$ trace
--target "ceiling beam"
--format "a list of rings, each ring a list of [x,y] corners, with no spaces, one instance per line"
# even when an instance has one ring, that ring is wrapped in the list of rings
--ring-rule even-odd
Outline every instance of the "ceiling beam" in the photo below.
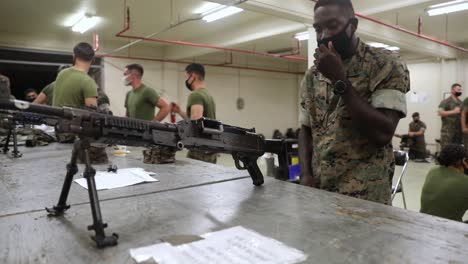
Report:
[[[210,36],[192,41],[196,42],[228,47],[272,36],[306,29],[313,22],[313,9],[315,2],[308,0],[251,0],[243,2],[240,6],[244,9],[255,12],[268,15],[253,23],[241,25],[232,30],[227,30],[215,36]],[[453,58],[460,54],[454,49],[402,32],[372,22],[364,19],[359,19],[360,22],[358,30],[358,34],[364,38],[379,41],[401,47],[409,51],[433,57],[446,58]],[[365,1],[366,5],[362,8],[357,7],[367,13],[381,12],[390,10],[394,8],[400,8],[429,1],[427,0],[374,0],[379,4],[370,5]],[[167,47],[166,54],[167,58],[174,59],[184,59],[199,56],[213,52],[213,50],[175,46]],[[223,4],[232,4],[233,2],[229,0],[210,0]]]
[[[227,28],[217,34],[197,39],[191,39],[190,42],[205,43],[212,45],[226,47],[230,47],[277,35],[291,33],[291,39],[294,33],[305,29],[304,25],[299,23],[286,20],[273,18],[268,16],[261,16],[261,18],[254,21],[238,25],[234,28]],[[214,50],[205,48],[195,48],[184,46],[173,45],[165,48],[165,57],[169,59],[185,59],[215,52]]]
[[[373,1],[373,5],[368,3],[372,1],[364,1],[361,2],[355,1],[355,9],[360,13],[364,15],[372,15],[385,12],[408,7],[412,6],[426,3],[434,1],[432,0],[394,0],[390,1],[386,0],[381,0],[379,1]]]

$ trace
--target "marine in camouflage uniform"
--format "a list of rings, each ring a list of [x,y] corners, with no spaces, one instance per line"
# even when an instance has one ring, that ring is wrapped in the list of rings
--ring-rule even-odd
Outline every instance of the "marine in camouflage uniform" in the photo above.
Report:
[[[91,143],[90,147],[89,152],[90,159],[92,164],[105,164],[109,163],[108,156],[106,150],[107,145],[100,143]],[[98,94],[97,99],[98,111],[105,113],[112,113],[109,111],[110,101],[106,93],[102,89],[98,87]],[[84,156],[79,154],[78,158],[78,162],[84,164]]]
[[[326,78],[313,67],[306,75],[301,85],[301,104],[300,121],[303,126],[310,127],[312,132],[312,171],[317,187],[324,190],[335,192],[354,197],[386,204],[391,204],[390,192],[391,193],[389,178],[394,170],[394,157],[391,143],[379,148],[368,139],[356,126],[348,112],[341,96],[334,95],[332,82]],[[357,93],[376,109],[386,109],[398,112],[402,118],[407,114],[405,93],[409,91],[409,73],[406,66],[397,55],[389,51],[373,48],[359,41],[356,52],[351,58],[343,62],[348,79]]]
[[[425,159],[427,156],[425,137],[423,133],[422,135],[410,137],[409,144],[409,155],[410,159]],[[409,125],[409,132],[413,132],[417,133],[418,132],[424,131],[428,128],[427,127],[425,123],[419,120],[418,122],[413,121]]]
[[[186,108],[186,112],[183,112],[175,102],[172,102],[172,110],[180,115],[185,119],[197,119],[204,118],[216,120],[216,104],[213,98],[205,87],[205,69],[203,65],[195,63],[192,63],[187,66],[185,70],[187,79],[185,83],[187,88],[191,92],[188,98]],[[216,164],[218,154],[215,152],[192,149],[188,151],[187,158],[193,159]],[[192,115],[192,109],[202,109],[200,113]]]
[[[160,122],[166,117],[167,113],[165,107],[169,111],[169,107],[163,98],[152,88],[145,85],[142,81],[144,70],[142,66],[138,64],[130,64],[125,67],[124,76],[124,84],[133,88],[127,92],[125,100],[126,116],[132,118],[150,121]],[[176,148],[152,145],[143,151],[143,162],[149,164],[158,164],[171,163],[175,162],[175,158]],[[156,108],[160,109],[156,115]]]
[[[442,149],[449,144],[462,144],[462,138],[461,123],[460,114],[456,114],[454,115],[450,115],[445,117],[441,117],[442,121],[441,134],[440,139],[441,149]],[[464,107],[462,101],[457,98],[456,101],[452,96],[440,102],[439,111],[451,111],[458,107],[460,108]]]
[[[90,161],[91,159],[91,164],[105,164],[109,162],[108,157],[106,150],[107,145],[99,143],[91,143],[89,151]],[[110,113],[109,108],[110,102],[108,97],[102,89],[98,88],[98,96],[97,98],[98,110],[104,113]],[[76,138],[75,134],[67,133],[56,133],[56,137],[58,142],[63,143],[73,143]],[[82,152],[78,157],[78,164],[84,164],[84,157]]]
[[[468,97],[466,98],[465,98],[463,102],[462,117],[463,117],[464,115],[465,119],[460,121],[464,123],[464,128],[468,127]],[[463,128],[462,131],[463,143],[466,150],[468,151],[468,135],[465,131],[464,133]]]

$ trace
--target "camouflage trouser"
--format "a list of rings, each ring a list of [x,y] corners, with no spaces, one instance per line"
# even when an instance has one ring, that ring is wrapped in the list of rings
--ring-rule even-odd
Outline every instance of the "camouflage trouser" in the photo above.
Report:
[[[76,138],[75,134],[65,133],[60,133],[56,132],[56,137],[58,142],[61,143],[72,143],[74,142]]]
[[[198,160],[211,163],[216,164],[217,160],[217,155],[216,153],[201,151],[190,150],[187,155],[187,158]]]
[[[106,145],[102,144],[91,144],[89,151],[89,153],[91,164],[104,164],[109,163],[108,157],[106,151]],[[84,164],[84,154],[82,151],[78,156],[78,163],[80,164]]]
[[[441,150],[445,148],[444,147],[450,144],[462,144],[463,142],[463,137],[460,133],[456,132],[451,132],[443,131],[441,134],[440,142],[441,146]]]
[[[468,152],[468,135],[464,134],[463,137],[463,143],[466,151],[467,150]]]
[[[174,163],[175,161],[175,154],[177,150],[176,148],[161,146],[154,146],[143,150],[143,154],[144,158],[143,162],[147,164],[157,164]]]
[[[17,134],[19,135],[26,136],[26,147],[45,146],[52,142],[56,142],[54,137],[49,135],[43,131],[39,129],[29,128],[24,127],[22,128],[18,128],[17,130]]]

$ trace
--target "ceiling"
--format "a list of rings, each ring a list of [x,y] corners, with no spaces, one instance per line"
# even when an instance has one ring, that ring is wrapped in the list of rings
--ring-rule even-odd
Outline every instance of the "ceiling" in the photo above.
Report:
[[[422,33],[426,35],[434,37],[441,40],[445,40],[446,36],[448,41],[459,45],[465,46],[468,42],[468,11],[457,12],[446,15],[434,16],[432,17],[427,15],[424,11],[428,6],[444,2],[445,1],[431,1],[430,2],[393,10],[373,15],[374,17],[392,24],[397,24],[403,27],[416,32],[418,29],[418,17],[421,16],[422,20]]]
[[[201,20],[188,22],[181,25],[176,24],[186,19],[198,17],[192,12],[205,2],[198,0],[48,0],[34,1],[38,5],[32,5],[30,0],[2,0],[2,7],[0,11],[0,43],[8,36],[34,40],[47,39],[65,43],[82,40],[92,42],[92,33],[88,32],[82,35],[74,32],[63,25],[66,19],[76,12],[82,11],[103,18],[95,30],[100,35],[101,52],[107,52],[128,43],[128,39],[115,37],[115,34],[124,27],[126,5],[130,8],[131,26],[126,35],[143,36],[166,30],[154,37],[166,39],[186,41],[265,52],[294,46],[293,35],[298,32],[305,31],[313,18],[313,2],[306,0],[253,0],[244,2],[240,5],[245,11],[227,18],[209,23]],[[468,43],[468,12],[453,13],[448,16],[429,17],[423,12],[427,6],[446,1],[410,0],[361,0],[354,2],[356,12],[364,14],[391,24],[396,24],[409,30],[417,31],[417,17],[422,16],[424,34],[443,40],[447,34],[448,41],[464,46]],[[160,50],[159,55],[172,59],[192,59],[216,52],[224,58],[226,53],[208,49],[144,42],[136,44],[132,49],[140,47]],[[426,40],[415,41],[415,46],[410,43],[402,46],[401,54],[412,58],[427,57],[428,53],[420,53],[418,46]],[[363,40],[378,40],[383,38],[369,32],[363,35]],[[307,54],[307,43],[305,40],[302,44],[303,49],[299,55],[305,58]],[[271,63],[290,63],[277,59],[271,59]],[[392,40],[392,36],[386,36],[385,41]],[[405,35],[393,40],[397,42]],[[225,2],[228,0],[218,0],[215,2]]]

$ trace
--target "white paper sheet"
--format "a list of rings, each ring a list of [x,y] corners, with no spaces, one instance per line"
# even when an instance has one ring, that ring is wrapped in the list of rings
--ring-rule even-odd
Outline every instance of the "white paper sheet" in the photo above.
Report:
[[[161,244],[156,244],[151,246],[134,249],[130,249],[130,254],[133,259],[138,263],[144,262],[149,260],[155,256],[158,256],[156,260],[158,264],[162,264],[164,263],[162,259],[162,258],[166,258],[171,255],[178,255],[178,253],[175,247],[174,247],[168,243],[159,243]]]
[[[153,255],[153,259],[158,263],[195,264],[216,264],[291,264],[304,261],[308,258],[304,253],[296,249],[291,248],[276,240],[266,237],[248,229],[239,226],[224,230],[203,235],[205,239],[186,244],[181,245],[168,250],[168,244],[164,243],[134,250],[130,250],[132,257],[138,262],[142,259],[147,259],[148,255]]]
[[[156,174],[148,172],[141,168],[127,168],[123,169],[118,169],[117,173],[100,171],[96,171],[95,181],[97,190],[111,189],[129,186],[145,182],[157,182],[158,180],[150,176]],[[87,183],[85,178],[75,179],[74,181],[84,188],[88,189]]]
[[[408,101],[412,103],[418,103],[423,104],[428,102],[429,94],[426,92],[411,92],[408,96],[409,100]]]

